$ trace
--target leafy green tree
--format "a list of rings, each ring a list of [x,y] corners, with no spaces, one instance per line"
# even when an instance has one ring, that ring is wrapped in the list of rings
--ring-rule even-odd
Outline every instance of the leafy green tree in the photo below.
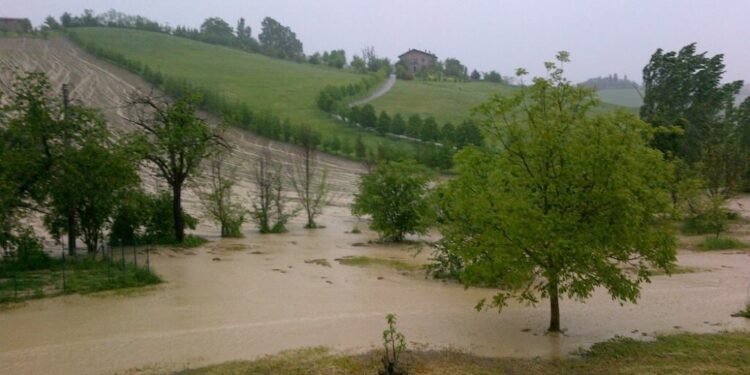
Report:
[[[654,140],[654,145],[661,150],[683,158],[690,163],[701,161],[705,148],[705,144],[712,130],[724,121],[726,112],[734,103],[734,99],[742,85],[741,80],[722,84],[722,77],[725,70],[722,54],[709,57],[705,52],[696,54],[696,43],[684,47],[677,52],[669,52],[659,49],[653,54],[648,64],[643,70],[643,79],[645,92],[640,113],[642,119],[655,126],[661,127],[676,126],[682,132],[661,132]]]
[[[452,58],[447,58],[444,63],[444,75],[446,76],[455,78],[459,80],[467,80],[467,67],[462,64],[458,59]]]
[[[359,121],[361,126],[368,128],[375,128],[377,124],[378,120],[377,115],[373,106],[369,104],[365,104],[365,105],[361,107],[359,115]]]
[[[256,163],[253,173],[253,181],[255,189],[253,193],[253,208],[251,212],[251,218],[255,221],[258,226],[260,233],[264,234],[271,233],[281,233],[286,231],[286,223],[298,213],[299,209],[287,209],[288,198],[284,195],[283,176],[283,169],[281,164],[273,160],[268,148],[265,148]]]
[[[475,69],[471,72],[470,79],[476,81],[481,80],[481,74]]]
[[[422,129],[423,123],[421,117],[417,114],[412,114],[408,119],[407,125],[405,131],[407,136],[415,138],[419,138],[422,133]]]
[[[366,154],[366,147],[361,136],[358,136],[356,140],[355,147],[355,154],[357,158],[361,160],[365,158]]]
[[[455,143],[456,130],[454,125],[451,123],[445,123],[440,130],[440,138],[444,144],[451,145]]]
[[[297,38],[295,33],[288,27],[281,24],[272,18],[266,16],[261,23],[262,30],[258,37],[260,42],[263,53],[273,57],[296,61],[304,61],[303,44]]]
[[[428,186],[432,179],[431,174],[424,168],[412,162],[402,162],[387,161],[379,163],[369,174],[363,175],[359,184],[359,191],[355,196],[352,213],[359,216],[369,214],[372,218],[371,228],[380,233],[382,240],[398,242],[403,241],[407,234],[424,234],[431,223],[433,217],[431,207],[428,201]]]
[[[318,224],[315,221],[316,216],[322,213],[322,208],[330,202],[330,186],[328,180],[328,169],[320,165],[316,149],[320,141],[320,134],[315,131],[308,125],[303,125],[300,130],[300,137],[298,142],[299,148],[295,156],[294,164],[292,168],[291,178],[291,182],[294,189],[306,214],[307,220],[305,228],[310,229],[318,228]]]
[[[241,227],[247,217],[247,210],[243,207],[242,203],[237,201],[236,196],[233,190],[236,183],[236,170],[231,168],[227,168],[225,160],[226,154],[219,154],[211,160],[207,180],[203,187],[199,189],[198,194],[207,216],[212,220],[220,225],[220,229],[221,237],[230,238],[238,238],[242,237]]]
[[[231,44],[235,37],[233,28],[224,20],[218,17],[212,17],[206,19],[201,25],[200,29],[201,37],[205,42],[220,44]]]
[[[377,130],[381,135],[386,133],[389,132],[391,125],[391,119],[389,115],[384,111],[381,111],[380,115],[379,115],[376,128]]]
[[[398,113],[397,114],[393,116],[393,118],[391,122],[390,132],[394,134],[401,135],[403,135],[405,130],[405,122],[402,115]]]
[[[174,238],[180,244],[185,238],[182,205],[182,191],[186,182],[194,177],[204,159],[213,155],[226,145],[218,130],[211,127],[196,114],[198,98],[193,96],[187,96],[172,102],[141,95],[135,95],[130,102],[137,114],[128,120],[141,130],[133,135],[135,146],[147,163],[156,168],[158,177],[164,179],[171,188],[173,205]]]
[[[48,191],[48,178],[60,155],[66,139],[70,139],[75,132],[74,126],[85,122],[87,112],[82,113],[80,117],[74,114],[75,108],[71,109],[70,122],[64,122],[63,107],[60,102],[51,95],[51,86],[45,74],[41,73],[27,73],[14,76],[10,83],[11,88],[9,97],[4,97],[0,92],[0,246],[5,248],[14,237],[14,231],[20,226],[20,220],[33,206],[34,202],[45,202]]]
[[[424,121],[420,134],[420,139],[427,141],[434,141],[438,139],[439,135],[439,129],[436,120],[431,116]]]
[[[555,63],[546,63],[550,78],[535,78],[532,85],[509,96],[495,96],[478,108],[491,148],[468,147],[455,156],[456,178],[447,182],[438,192],[440,229],[443,235],[437,249],[438,268],[455,275],[467,286],[483,285],[500,288],[490,302],[480,301],[478,309],[488,306],[502,309],[510,298],[537,304],[540,298],[549,298],[551,309],[549,331],[560,331],[560,297],[587,299],[598,286],[606,289],[614,300],[636,302],[641,284],[648,281],[654,267],[670,271],[675,263],[675,240],[672,233],[660,221],[671,209],[668,193],[665,189],[668,171],[662,153],[649,147],[651,132],[649,126],[625,111],[597,115],[592,111],[598,103],[593,90],[575,86],[563,78],[562,71]],[[557,57],[560,64],[568,62],[568,54],[562,51]]]
[[[140,181],[135,168],[135,160],[129,157],[129,151],[119,146],[107,147],[109,133],[103,131],[87,135],[79,145],[68,147],[57,164],[53,169],[50,176],[50,210],[45,219],[47,225],[51,232],[59,237],[60,232],[69,230],[66,219],[69,212],[74,212],[75,224],[75,232],[80,233],[89,253],[95,254],[102,240],[103,231],[112,218],[119,203],[129,190],[137,187]]]
[[[457,147],[461,148],[470,145],[481,146],[483,143],[483,137],[480,129],[473,120],[465,120],[456,128],[455,135],[455,140]]]
[[[493,70],[484,74],[484,80],[490,82],[499,83],[503,83],[503,79],[501,75],[501,74],[496,71]]]
[[[364,59],[356,55],[355,56],[354,55],[350,64],[353,70],[360,73],[366,73],[367,71],[367,65]]]

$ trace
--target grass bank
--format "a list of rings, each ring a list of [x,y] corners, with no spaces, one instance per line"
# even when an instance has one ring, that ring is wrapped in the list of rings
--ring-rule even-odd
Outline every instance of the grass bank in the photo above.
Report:
[[[53,259],[47,268],[32,270],[16,270],[10,265],[0,261],[0,303],[17,302],[66,294],[85,294],[110,290],[139,287],[161,283],[162,279],[143,264],[137,265],[132,264],[130,259],[123,263],[116,259],[112,261],[98,260],[85,256],[80,258]],[[145,262],[146,258],[142,256],[140,262]]]
[[[597,344],[573,357],[559,360],[525,359],[508,358],[502,359],[485,358],[452,351],[429,351],[407,352],[402,357],[411,375],[431,374],[436,375],[543,374],[621,374],[625,375],[650,374],[750,374],[750,332],[735,332],[715,334],[682,334],[657,337],[654,341],[646,342],[629,339],[617,339]],[[240,361],[178,372],[183,375],[202,374],[253,374],[301,375],[376,374],[380,366],[380,351],[350,356],[333,354],[325,348],[318,347],[285,352],[251,361]]]

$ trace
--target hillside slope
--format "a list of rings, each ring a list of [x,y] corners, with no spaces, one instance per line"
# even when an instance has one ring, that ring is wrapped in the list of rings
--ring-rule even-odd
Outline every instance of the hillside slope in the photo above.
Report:
[[[399,80],[387,94],[371,102],[378,112],[383,110],[391,114],[400,113],[408,115],[418,114],[422,117],[433,116],[441,125],[447,122],[458,123],[470,116],[472,108],[480,104],[494,94],[508,94],[518,89],[511,86],[487,82],[449,82],[407,81]]]
[[[78,48],[64,38],[52,38],[48,40],[24,38],[0,38],[0,81],[8,83],[14,71],[41,71],[47,73],[53,87],[58,89],[64,82],[71,85],[71,100],[86,106],[99,109],[106,118],[110,127],[117,132],[130,132],[135,128],[123,118],[128,116],[126,101],[127,95],[136,90],[150,90],[149,84],[140,78],[113,65],[94,58]],[[251,171],[259,155],[265,150],[270,150],[273,157],[283,163],[290,163],[296,150],[294,146],[265,139],[238,128],[228,128],[225,137],[233,147],[232,156],[229,161],[238,168],[239,189],[244,192],[252,189]],[[347,160],[323,154],[322,162],[329,170],[330,181],[340,204],[345,204],[350,200],[355,189],[358,176],[364,169],[357,163]],[[195,194],[186,194],[186,209],[196,212],[200,209]],[[215,125],[220,120],[206,113],[200,115]],[[153,187],[154,181],[150,180],[146,182]],[[7,88],[0,84],[0,91]]]
[[[412,147],[408,142],[381,137],[352,127],[334,119],[316,106],[316,98],[320,91],[328,85],[340,86],[359,82],[365,76],[341,70],[320,66],[290,62],[216,45],[204,43],[160,33],[118,28],[75,28],[74,32],[80,40],[111,52],[119,53],[128,59],[144,64],[167,77],[184,80],[195,85],[223,95],[230,101],[245,104],[255,111],[269,111],[283,119],[287,119],[296,124],[309,124],[319,130],[326,140],[335,136],[353,145],[357,137],[361,137],[371,150],[382,143],[395,147]]]

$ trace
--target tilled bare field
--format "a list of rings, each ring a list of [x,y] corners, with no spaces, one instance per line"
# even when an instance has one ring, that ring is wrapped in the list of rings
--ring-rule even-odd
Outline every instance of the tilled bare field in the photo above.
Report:
[[[127,104],[128,95],[137,91],[148,93],[153,90],[151,86],[139,77],[125,70],[92,57],[61,36],[47,40],[27,38],[0,38],[0,90],[8,92],[13,72],[38,71],[46,72],[54,88],[59,88],[64,83],[71,85],[71,99],[77,103],[100,110],[107,120],[110,127],[117,133],[126,133],[136,128],[125,119],[130,116]],[[255,162],[265,148],[270,150],[273,158],[287,166],[294,161],[296,147],[290,145],[262,138],[241,129],[229,127],[224,136],[234,148],[228,162],[236,167],[240,190],[246,191],[250,185],[250,176]],[[348,204],[356,187],[357,175],[363,171],[361,164],[328,155],[321,155],[321,163],[329,170],[329,177],[336,199],[335,204]],[[196,210],[197,201],[194,194],[189,193],[185,196],[187,210]],[[212,124],[217,124],[220,120],[207,113],[200,114]],[[147,184],[153,185],[155,180],[146,177]],[[155,96],[160,94],[154,90]]]

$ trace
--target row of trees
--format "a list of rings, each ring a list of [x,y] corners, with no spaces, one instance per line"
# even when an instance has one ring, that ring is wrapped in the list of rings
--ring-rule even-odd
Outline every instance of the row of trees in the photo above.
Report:
[[[605,77],[599,77],[591,78],[579,84],[583,86],[595,88],[599,90],[614,89],[631,89],[640,87],[637,83],[628,79],[627,74],[620,78],[617,73],[609,75]]]
[[[196,115],[198,98],[186,95],[175,100],[136,94],[128,99],[128,120],[138,129],[125,136],[111,133],[103,119],[97,112],[69,100],[65,88],[62,101],[55,96],[45,74],[29,73],[13,80],[11,96],[1,99],[0,116],[0,207],[3,220],[0,229],[0,247],[12,254],[28,237],[25,233],[33,232],[23,219],[39,213],[49,233],[60,242],[66,234],[69,253],[75,256],[77,240],[81,239],[90,253],[95,253],[104,240],[105,230],[113,244],[152,243],[181,243],[187,240],[185,229],[195,227],[197,220],[185,212],[182,206],[183,191],[187,183],[202,178],[198,192],[208,217],[220,224],[222,236],[241,236],[240,227],[248,217],[256,222],[262,233],[285,231],[285,222],[301,210],[306,211],[308,228],[318,227],[315,218],[328,201],[329,193],[326,170],[319,165],[316,150],[321,136],[308,127],[302,127],[299,151],[290,169],[286,170],[266,152],[254,168],[255,184],[252,209],[245,209],[233,192],[234,174],[224,163],[229,148],[221,135],[222,128],[210,126]],[[153,175],[170,189],[151,194],[144,191],[138,171]],[[287,208],[284,192],[287,186],[293,187],[300,203],[299,208]],[[208,172],[201,178],[204,165]]]
[[[409,234],[419,234],[436,225],[443,237],[435,243],[433,275],[456,278],[467,286],[487,286],[500,289],[490,301],[480,301],[477,308],[503,308],[511,298],[536,305],[543,298],[550,300],[550,331],[560,331],[560,298],[586,299],[599,287],[606,289],[614,300],[634,303],[655,270],[673,271],[676,258],[676,242],[668,221],[677,218],[706,220],[708,230],[719,232],[729,213],[723,207],[724,200],[748,185],[748,145],[744,143],[750,126],[750,99],[737,106],[734,101],[742,82],[721,83],[724,67],[721,55],[710,57],[690,45],[677,52],[656,51],[644,70],[645,98],[640,117],[623,110],[606,113],[594,111],[599,102],[594,89],[572,84],[563,77],[562,65],[570,60],[566,52],[559,53],[556,63],[545,63],[549,75],[508,96],[495,96],[477,109],[486,141],[482,147],[470,146],[459,151],[454,158],[456,177],[438,185],[427,171],[411,163],[382,163],[362,179],[352,210],[356,214],[372,215],[372,226],[386,240],[402,241]]]
[[[198,29],[185,26],[170,27],[144,17],[129,15],[113,10],[95,16],[92,10],[86,9],[81,15],[75,16],[65,11],[59,21],[50,15],[45,19],[44,29],[53,29],[83,27],[113,27],[138,29],[148,31],[165,33],[209,43],[223,45],[244,50],[250,52],[262,53],[272,57],[301,62],[305,61],[303,46],[293,31],[288,27],[269,17],[264,18],[261,25],[261,32],[258,36],[258,41],[253,37],[251,27],[247,25],[244,18],[239,18],[235,28],[220,17],[212,17],[205,19]]]
[[[384,110],[377,114],[373,106],[369,104],[361,106],[352,106],[348,112],[347,119],[366,128],[374,130],[380,134],[389,134],[407,137],[425,142],[438,143],[450,148],[455,147],[460,149],[468,145],[474,145],[481,146],[483,142],[481,131],[473,120],[467,119],[456,126],[450,123],[439,126],[434,117],[430,116],[423,119],[419,114],[412,114],[407,117],[397,113],[391,117]]]

